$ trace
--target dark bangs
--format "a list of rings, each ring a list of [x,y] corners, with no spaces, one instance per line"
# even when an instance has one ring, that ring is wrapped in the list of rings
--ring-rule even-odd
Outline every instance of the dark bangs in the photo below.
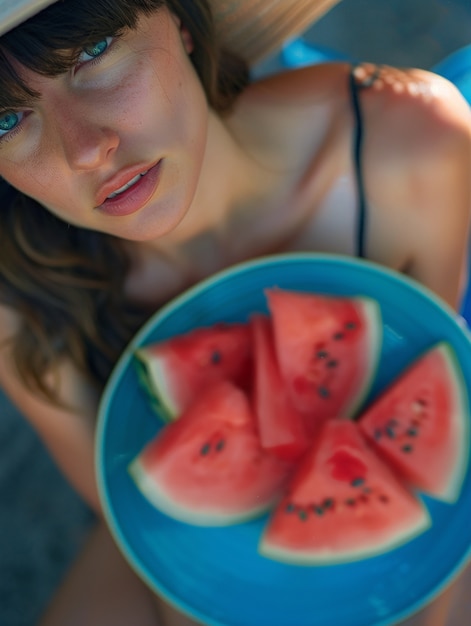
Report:
[[[25,84],[11,62],[12,58],[24,66],[40,74],[48,76],[56,76],[67,71],[74,63],[83,48],[94,44],[108,36],[117,36],[125,30],[135,28],[140,14],[149,14],[166,3],[162,0],[60,0],[0,38],[0,108],[12,108],[25,106],[38,95]]]

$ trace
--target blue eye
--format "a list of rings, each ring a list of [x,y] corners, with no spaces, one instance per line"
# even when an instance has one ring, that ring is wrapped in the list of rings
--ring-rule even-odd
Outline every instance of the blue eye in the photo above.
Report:
[[[18,126],[21,121],[22,117],[22,113],[19,113],[11,111],[0,113],[0,137],[9,132],[13,130]]]
[[[101,56],[106,52],[110,45],[113,39],[112,37],[106,37],[106,38],[90,46],[85,47],[82,51],[78,58],[78,63],[85,63]]]

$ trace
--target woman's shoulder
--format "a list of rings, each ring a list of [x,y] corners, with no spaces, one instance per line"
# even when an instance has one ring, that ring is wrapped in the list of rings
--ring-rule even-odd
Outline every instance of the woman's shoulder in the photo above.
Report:
[[[436,189],[442,194],[451,192],[454,184],[467,194],[471,168],[471,109],[456,87],[446,79],[431,72],[418,69],[402,69],[364,65],[354,69],[355,89],[361,106],[364,140],[364,173],[374,197],[391,197],[398,212],[402,206],[405,211],[424,206],[433,207],[431,200]],[[380,201],[372,203],[379,205]]]
[[[247,145],[274,160],[293,169],[303,171],[332,134],[338,136],[337,127],[347,128],[349,107],[348,90],[349,63],[331,63],[310,66],[277,73],[256,81],[245,90],[238,101],[229,120],[229,124],[241,143]]]
[[[381,149],[383,158],[390,159],[399,158],[402,163],[420,156],[428,161],[439,158],[460,146],[464,147],[468,145],[471,137],[471,117],[469,105],[454,85],[444,78],[429,71],[418,69],[403,69],[365,64],[357,67],[353,73],[355,89],[359,95],[364,118],[365,130],[370,140]]]
[[[469,105],[454,85],[444,78],[430,71],[411,68],[396,68],[365,63],[356,66],[343,62],[329,62],[300,68],[274,74],[253,83],[242,97],[243,107],[268,113],[291,108],[308,112],[311,106],[323,106],[330,109],[333,114],[344,114],[346,109],[353,106],[353,84],[359,96],[360,104],[367,125],[374,124],[374,131],[381,140],[385,135],[397,139],[409,137],[411,144],[418,139],[434,141],[450,138],[450,132],[469,134]]]
[[[363,169],[371,218],[371,230],[369,238],[369,252],[383,263],[388,254],[394,259],[403,259],[396,264],[456,306],[466,254],[471,208],[471,112],[468,104],[453,84],[433,73],[416,69],[398,69],[387,67],[362,66],[354,72],[363,115],[364,138]]]
[[[349,141],[355,121],[355,93],[358,99],[368,150],[374,154],[378,166],[384,169],[392,164],[397,168],[406,167],[419,159],[428,165],[466,150],[471,136],[471,117],[469,105],[454,85],[444,78],[426,70],[416,69],[401,69],[364,63],[355,67],[348,63],[332,62],[305,67],[276,74],[257,81],[249,87],[238,105],[236,118],[251,135],[262,142],[268,137],[270,145],[301,148],[305,145],[307,155],[311,154],[311,147],[326,134],[339,136],[336,129]]]
[[[340,103],[342,99],[346,100],[348,93],[348,80],[351,68],[351,64],[343,62],[331,62],[318,64],[286,70],[274,73],[252,82],[243,94],[242,99],[244,103],[254,107],[273,108],[295,107],[301,109],[308,108],[313,105],[326,104],[331,104],[335,101]]]

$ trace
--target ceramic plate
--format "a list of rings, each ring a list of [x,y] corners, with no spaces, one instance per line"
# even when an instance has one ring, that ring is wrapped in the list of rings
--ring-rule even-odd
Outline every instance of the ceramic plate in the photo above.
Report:
[[[133,363],[133,351],[139,346],[211,323],[243,321],[254,311],[266,311],[263,288],[272,287],[345,295],[363,295],[373,297],[380,303],[384,325],[384,337],[379,369],[371,394],[375,395],[413,359],[437,341],[446,340],[454,347],[467,381],[471,381],[471,344],[469,334],[457,321],[451,309],[413,281],[371,263],[341,257],[311,254],[276,256],[240,265],[199,284],[162,309],[144,326],[128,347],[114,370],[103,396],[99,413],[96,449],[99,489],[106,517],[118,545],[132,566],[151,587],[182,611],[211,626],[340,626],[383,626],[395,624],[420,608],[437,594],[465,564],[471,553],[471,473],[468,469],[460,498],[453,506],[426,499],[433,523],[429,530],[403,546],[380,556],[343,565],[307,567],[282,564],[257,555],[257,546],[266,516],[251,522],[223,528],[195,527],[172,520],[152,507],[138,491],[128,473],[128,465],[161,426],[139,385]]]

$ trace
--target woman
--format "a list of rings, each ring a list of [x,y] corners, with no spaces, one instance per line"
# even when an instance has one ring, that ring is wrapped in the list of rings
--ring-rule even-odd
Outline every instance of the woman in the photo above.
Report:
[[[221,47],[206,0],[73,0],[11,3],[4,1],[0,44],[0,173],[1,181],[0,247],[0,384],[37,431],[69,481],[100,517],[93,467],[94,418],[99,395],[114,363],[133,333],[157,307],[197,281],[236,262],[279,251],[324,250],[363,256],[416,278],[456,308],[464,285],[470,208],[471,126],[468,106],[451,84],[427,72],[340,64],[307,68],[250,84],[244,61]],[[100,524],[42,624],[180,625],[192,623],[153,597],[124,564],[104,526]],[[446,621],[432,622],[448,605],[444,602],[420,616],[419,626],[443,626]]]

